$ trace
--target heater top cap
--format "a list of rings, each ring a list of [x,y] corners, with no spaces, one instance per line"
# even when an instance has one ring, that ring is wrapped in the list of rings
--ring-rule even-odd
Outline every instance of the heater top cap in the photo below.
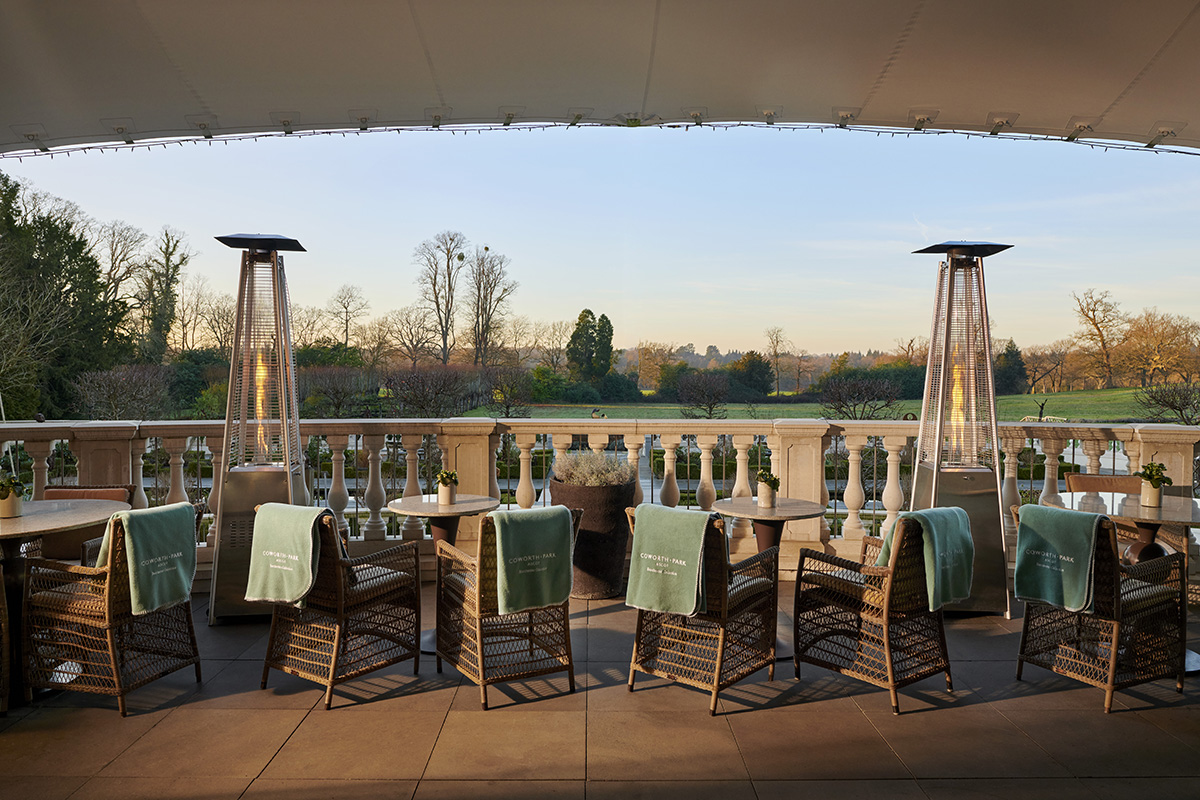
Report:
[[[914,251],[914,254],[935,253],[945,253],[968,257],[985,257],[990,256],[1012,247],[1013,245],[984,242],[973,242],[959,241],[957,242],[945,242]]]
[[[220,242],[232,248],[241,249],[272,251],[292,251],[307,252],[297,240],[273,234],[249,234],[243,233],[214,237]]]

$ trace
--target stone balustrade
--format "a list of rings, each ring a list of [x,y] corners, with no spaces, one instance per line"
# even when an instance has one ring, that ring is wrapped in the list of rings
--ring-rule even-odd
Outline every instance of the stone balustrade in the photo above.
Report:
[[[323,498],[345,529],[352,496],[357,517],[351,549],[359,553],[387,546],[393,538],[424,539],[423,523],[411,517],[388,525],[387,500],[423,493],[419,474],[427,478],[441,466],[458,471],[461,492],[502,497],[497,472],[498,458],[510,459],[517,483],[507,478],[505,500],[522,508],[545,502],[545,464],[574,445],[624,458],[650,476],[648,492],[640,481],[635,501],[710,509],[719,495],[751,496],[754,470],[766,466],[780,478],[780,495],[838,504],[824,518],[787,523],[780,560],[786,573],[794,569],[801,546],[856,558],[863,534],[886,529],[907,504],[916,421],[843,420],[527,419],[454,418],[305,420],[301,424],[302,445],[320,438],[320,473],[328,475]],[[78,460],[77,480],[89,484],[134,484],[149,453],[166,453],[166,474],[151,497],[139,490],[134,506],[183,500],[200,495],[198,476],[185,475],[185,455],[205,447],[214,452],[214,463],[221,464],[221,421],[66,422],[0,424],[0,440],[20,442],[33,461],[33,497],[37,500],[54,477],[48,465],[57,442],[65,444]],[[1020,503],[1022,487],[1047,499],[1059,492],[1059,456],[1067,453],[1088,472],[1134,471],[1146,460],[1164,461],[1171,476],[1192,476],[1200,435],[1199,427],[1149,424],[1001,423],[1000,437],[1005,459],[1001,488],[1002,506]],[[1021,453],[1035,444],[1046,456],[1044,480],[1019,477]],[[747,523],[732,524],[731,551],[736,559],[755,550]],[[479,520],[465,519],[459,537],[466,543],[475,537]],[[769,450],[769,462],[753,463],[750,454],[756,443]],[[1187,496],[1195,489],[1185,477],[1170,490]],[[385,463],[396,473],[403,463],[404,479],[385,480]],[[208,505],[216,507],[220,482],[213,479]],[[661,452],[662,472],[648,469],[655,452]],[[354,457],[353,493],[349,484],[348,453]],[[1006,514],[1006,530],[1011,546],[1016,534]]]

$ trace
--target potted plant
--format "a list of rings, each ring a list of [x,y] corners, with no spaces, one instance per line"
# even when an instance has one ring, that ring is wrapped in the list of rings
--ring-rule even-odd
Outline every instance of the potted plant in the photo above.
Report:
[[[456,497],[456,493],[459,480],[456,471],[450,471],[442,469],[436,474],[435,479],[438,485],[437,497],[439,506],[455,504]]]
[[[780,483],[779,478],[766,469],[760,469],[757,473],[756,477],[757,485],[757,504],[763,508],[774,508],[776,496]]]
[[[0,518],[11,518],[23,516],[23,496],[25,487],[18,477],[7,472],[0,472]]]
[[[1149,462],[1144,464],[1141,470],[1132,474],[1142,479],[1140,504],[1143,506],[1156,508],[1161,506],[1162,486],[1172,486],[1172,479],[1165,474],[1165,464],[1158,462]]]
[[[598,599],[618,596],[624,590],[625,562],[629,533],[625,509],[632,505],[637,481],[637,467],[629,462],[590,452],[569,453],[555,459],[550,484],[551,504],[581,509],[583,513],[573,553],[574,573],[572,597],[584,599]]]

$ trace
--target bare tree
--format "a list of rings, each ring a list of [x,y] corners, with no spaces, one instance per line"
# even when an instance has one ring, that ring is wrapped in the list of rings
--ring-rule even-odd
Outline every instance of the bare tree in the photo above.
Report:
[[[370,387],[363,372],[359,368],[340,366],[321,366],[305,368],[299,371],[297,377],[298,387],[302,397],[311,402],[316,402],[323,413],[330,418],[341,418],[356,415],[359,400]]]
[[[883,419],[894,418],[899,400],[899,387],[891,380],[879,378],[834,377],[827,379],[823,387],[822,415],[834,419]]]
[[[325,308],[325,313],[330,321],[340,333],[342,342],[345,347],[349,347],[351,330],[357,321],[365,316],[370,307],[370,303],[365,297],[360,287],[344,283],[328,301]]]
[[[141,314],[140,358],[144,363],[160,364],[166,354],[170,330],[175,320],[180,276],[195,253],[188,247],[183,233],[168,226],[163,226],[146,260],[145,269],[140,272],[137,299]]]
[[[549,369],[556,374],[566,374],[567,369],[566,354],[566,348],[574,328],[574,323],[566,320],[551,322],[543,322],[536,324],[534,334],[537,348],[539,352],[539,363]]]
[[[178,297],[175,310],[175,319],[171,329],[170,345],[177,352],[195,348],[204,319],[205,311],[210,302],[211,294],[206,276],[196,274],[190,275],[184,274],[179,282]]]
[[[448,364],[456,343],[454,330],[456,291],[459,275],[465,267],[467,240],[462,233],[447,230],[438,234],[431,240],[425,240],[414,249],[414,259],[419,270],[416,280],[423,300],[433,316],[436,331],[440,341],[439,357],[442,364]]]
[[[490,389],[490,400],[486,406],[487,410],[496,417],[507,419],[529,417],[531,413],[533,382],[530,372],[522,367],[496,367],[488,371],[487,378]]]
[[[470,334],[470,342],[474,364],[486,367],[493,364],[494,348],[507,301],[518,286],[517,282],[508,277],[507,269],[510,259],[485,247],[476,246],[473,254],[466,259],[466,305],[464,309],[465,322]]]
[[[392,400],[395,416],[409,418],[444,418],[465,410],[470,403],[469,377],[458,368],[442,365],[426,369],[398,371],[387,377],[385,383],[388,395]]]
[[[1152,417],[1173,419],[1183,425],[1200,425],[1200,384],[1170,384],[1149,387],[1135,394],[1135,399]]]
[[[386,368],[397,351],[392,325],[386,316],[374,319],[356,327],[354,331],[354,342],[365,367],[374,374],[378,374]]]
[[[806,349],[799,349],[793,356],[792,366],[795,377],[796,385],[796,392],[800,393],[805,385],[804,382],[805,378],[811,379],[815,367],[812,356]]]
[[[154,364],[122,365],[109,370],[81,373],[73,384],[81,399],[82,410],[90,419],[105,420],[142,420],[159,418],[168,405],[170,375],[168,367]]]
[[[680,377],[678,383],[678,397],[683,417],[691,419],[725,419],[727,415],[727,402],[729,391],[729,384],[727,375],[717,372],[692,372]]]
[[[415,304],[390,312],[385,317],[391,328],[393,340],[400,355],[410,362],[411,368],[415,370],[419,362],[432,354],[437,335],[430,310],[419,304]]]
[[[529,369],[538,345],[534,323],[526,316],[520,315],[508,318],[502,328],[501,340],[506,356],[505,363],[509,366],[514,366]]]
[[[236,299],[230,294],[224,293],[219,295],[211,295],[202,310],[201,314],[207,341],[221,352],[228,355],[232,352],[236,321]]]
[[[1035,393],[1041,384],[1043,391],[1055,391],[1055,387],[1061,382],[1061,374],[1071,349],[1071,340],[1062,339],[1047,345],[1037,345],[1026,348],[1022,353],[1025,363],[1031,393]]]
[[[775,375],[775,394],[779,395],[781,378],[780,361],[793,345],[786,335],[782,327],[773,326],[768,328],[764,331],[767,341],[767,354],[771,361]]]
[[[1097,293],[1095,289],[1087,289],[1081,297],[1072,293],[1081,327],[1075,337],[1092,364],[1093,374],[1102,388],[1113,388],[1115,375],[1114,352],[1124,338],[1128,322],[1127,318],[1107,291]]]
[[[1141,387],[1165,381],[1173,374],[1184,374],[1192,349],[1192,344],[1200,327],[1196,322],[1184,316],[1160,312],[1155,308],[1148,308],[1130,319],[1119,360],[1129,372],[1138,375]]]
[[[97,226],[94,233],[95,249],[102,268],[103,302],[108,306],[118,301],[132,299],[140,271],[144,269],[145,261],[143,250],[149,236],[144,231],[121,220],[114,220]]]
[[[18,276],[8,260],[3,257],[3,239],[0,237],[0,286],[4,287],[0,292],[0,395],[11,394],[19,387],[33,385],[41,368],[53,358],[58,346],[58,330],[69,321],[71,310],[56,293],[38,283],[28,281]]]
[[[300,306],[292,304],[290,310],[292,336],[294,345],[298,348],[313,346],[327,335],[327,313],[316,306]]]

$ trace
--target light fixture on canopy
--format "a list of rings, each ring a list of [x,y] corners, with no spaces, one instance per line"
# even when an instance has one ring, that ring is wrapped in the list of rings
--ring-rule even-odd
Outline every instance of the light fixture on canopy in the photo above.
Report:
[[[965,509],[970,520],[975,552],[972,597],[955,606],[957,609],[1010,613],[1003,514],[1000,502],[1001,481],[990,331],[984,285],[983,258],[1008,249],[1011,245],[982,242],[944,242],[914,252],[947,254],[939,269],[918,440],[911,510],[953,505]]]
[[[244,599],[252,543],[255,506],[264,502],[307,503],[300,446],[295,364],[290,328],[289,300],[281,251],[305,251],[298,241],[281,236],[257,234],[235,234],[216,238],[225,245],[242,250],[236,320],[221,459],[214,476],[217,498],[215,511],[217,532],[210,597],[209,617],[211,625],[218,617],[267,613],[261,604],[249,604]]]

